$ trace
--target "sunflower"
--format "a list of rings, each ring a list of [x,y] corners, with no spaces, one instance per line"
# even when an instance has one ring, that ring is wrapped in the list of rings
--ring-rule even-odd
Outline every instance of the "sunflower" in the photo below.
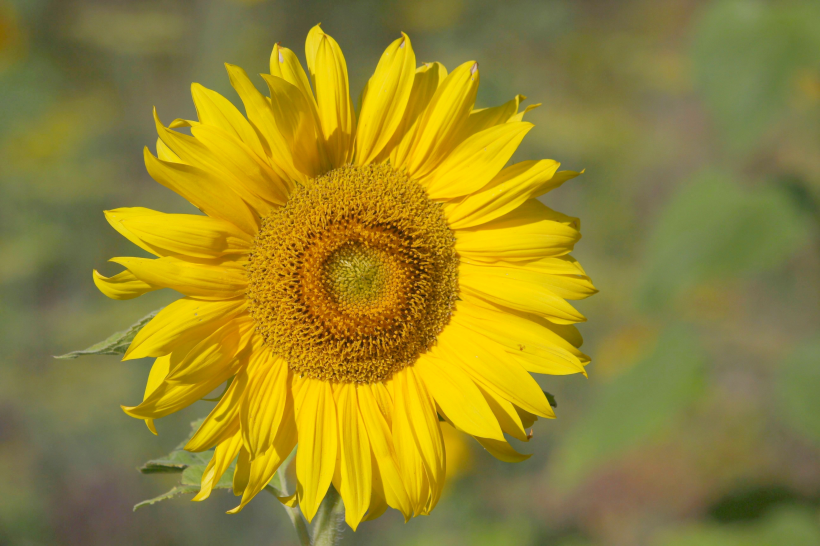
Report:
[[[292,50],[275,45],[265,80],[271,96],[262,95],[241,68],[227,64],[230,81],[244,105],[247,118],[224,97],[195,83],[191,88],[199,121],[175,120],[166,128],[154,112],[158,136],[156,155],[145,149],[146,169],[155,180],[186,198],[205,215],[167,214],[143,208],[123,208],[105,212],[116,231],[157,258],[113,258],[127,269],[109,279],[94,271],[95,284],[110,298],[128,299],[166,287],[185,296],[160,311],[135,337],[124,359],[155,357],[142,404],[122,409],[155,430],[153,421],[186,407],[226,384],[223,395],[186,446],[190,452],[214,451],[195,500],[203,499],[235,460],[233,491],[242,497],[236,513],[263,489],[295,447],[296,493],[280,501],[299,505],[309,522],[332,484],[341,495],[350,527],[381,515],[389,505],[408,518],[431,512],[439,499],[445,479],[445,459],[440,420],[473,437],[492,455],[510,463],[528,458],[511,447],[505,435],[527,442],[527,429],[539,418],[555,417],[547,398],[530,374],[582,374],[589,359],[578,350],[582,339],[573,324],[586,319],[565,300],[584,298],[596,292],[581,266],[568,255],[579,238],[579,221],[551,210],[535,199],[580,173],[560,170],[554,160],[526,161],[504,167],[533,124],[524,121],[520,95],[499,107],[473,109],[480,76],[477,63],[466,62],[449,73],[439,62],[417,65],[409,37],[403,34],[387,48],[362,93],[358,113],[349,96],[347,66],[337,42],[316,25],[306,39],[307,76]]]

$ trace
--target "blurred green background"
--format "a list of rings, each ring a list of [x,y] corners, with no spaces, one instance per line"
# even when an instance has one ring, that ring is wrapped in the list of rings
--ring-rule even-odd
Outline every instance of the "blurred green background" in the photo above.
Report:
[[[517,158],[554,158],[586,174],[543,198],[551,207],[582,219],[584,238],[575,251],[601,292],[578,306],[591,320],[581,327],[591,357],[590,377],[544,377],[543,386],[558,397],[558,421],[539,421],[527,450],[536,455],[518,466],[497,462],[476,444],[449,440],[453,479],[434,514],[404,524],[395,511],[346,535],[346,543],[367,545],[738,546],[820,545],[820,59],[820,3],[815,1],[665,0],[523,0],[265,1],[0,0],[0,545],[295,544],[284,510],[264,494],[236,517],[223,514],[236,500],[223,490],[198,505],[179,498],[132,512],[133,504],[169,489],[175,476],[141,476],[134,468],[176,446],[191,420],[209,410],[205,402],[159,422],[159,438],[118,408],[140,401],[150,362],[101,357],[56,362],[50,356],[85,347],[174,298],[157,292],[126,303],[105,299],[91,283],[91,270],[118,271],[107,259],[137,251],[106,224],[103,209],[143,205],[168,212],[189,210],[188,205],[147,177],[141,148],[156,141],[150,110],[155,104],[163,121],[195,116],[188,85],[196,81],[235,99],[222,65],[227,61],[263,73],[274,41],[301,52],[306,32],[319,21],[345,50],[355,98],[387,45],[403,30],[411,34],[418,61],[440,60],[450,67],[475,58],[483,71],[478,106],[500,104],[519,92],[544,105],[528,115],[535,124]]]

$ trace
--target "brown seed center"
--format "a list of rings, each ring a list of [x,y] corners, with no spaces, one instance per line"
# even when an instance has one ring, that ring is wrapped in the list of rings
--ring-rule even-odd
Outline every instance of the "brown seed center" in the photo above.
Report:
[[[455,240],[439,204],[430,201],[419,184],[384,164],[361,167],[342,167],[295,189],[286,205],[267,216],[256,239],[248,270],[250,311],[267,345],[286,360],[295,372],[314,378],[339,382],[380,382],[413,362],[435,342],[435,337],[448,322],[458,292]]]

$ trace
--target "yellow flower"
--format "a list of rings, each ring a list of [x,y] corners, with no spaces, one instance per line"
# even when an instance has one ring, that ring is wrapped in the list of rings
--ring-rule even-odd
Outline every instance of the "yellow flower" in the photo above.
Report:
[[[526,459],[509,445],[504,434],[525,442],[536,417],[555,417],[546,397],[529,373],[556,374],[583,373],[588,358],[578,350],[582,339],[573,325],[585,318],[564,300],[585,298],[596,291],[578,263],[567,255],[580,237],[578,220],[553,211],[535,199],[579,173],[560,171],[553,160],[527,161],[504,167],[532,124],[522,121],[518,97],[498,107],[473,110],[479,76],[477,62],[466,62],[448,74],[439,62],[417,66],[410,39],[404,34],[387,48],[365,88],[357,117],[349,94],[347,68],[338,44],[316,25],[307,36],[306,55],[310,80],[292,51],[275,45],[267,75],[270,99],[259,92],[242,69],[227,65],[230,81],[244,103],[247,119],[224,97],[195,83],[192,88],[199,121],[176,120],[166,129],[155,115],[159,137],[156,157],[145,149],[149,175],[193,203],[204,215],[166,214],[143,208],[121,208],[105,213],[113,228],[158,259],[115,258],[126,270],[108,279],[94,271],[96,286],[113,299],[129,299],[162,287],[176,290],[185,296],[162,310],[134,339],[124,359],[155,357],[142,404],[123,409],[155,430],[152,421],[186,407],[228,382],[225,393],[185,448],[197,452],[215,448],[196,500],[203,499],[235,459],[234,493],[243,496],[237,512],[264,487],[297,444],[295,499],[310,522],[332,482],[344,500],[347,522],[353,527],[393,506],[407,518],[432,511],[445,483],[445,457],[439,418],[475,438],[493,455],[508,462]],[[173,130],[188,126],[192,136]]]

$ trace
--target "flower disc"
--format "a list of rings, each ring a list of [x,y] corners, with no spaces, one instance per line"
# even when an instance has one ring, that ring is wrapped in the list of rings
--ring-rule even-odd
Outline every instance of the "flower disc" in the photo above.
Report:
[[[295,189],[287,204],[267,215],[255,240],[248,269],[250,310],[259,331],[272,351],[286,359],[293,372],[313,378],[341,382],[374,382],[384,380],[410,364],[434,344],[437,335],[448,322],[456,300],[458,259],[455,249],[455,238],[438,203],[431,201],[418,183],[386,165],[370,165],[362,167],[342,166]]]

